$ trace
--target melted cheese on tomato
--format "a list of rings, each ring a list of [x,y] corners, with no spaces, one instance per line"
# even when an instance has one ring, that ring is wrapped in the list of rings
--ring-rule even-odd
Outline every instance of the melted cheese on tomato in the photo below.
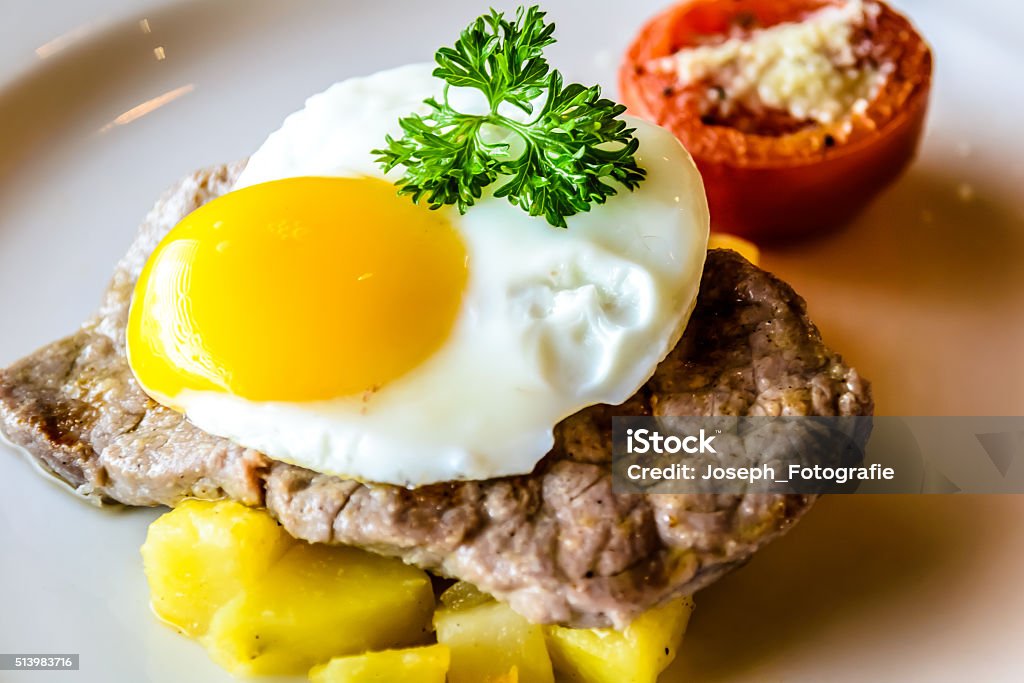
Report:
[[[715,44],[685,49],[661,61],[661,68],[676,75],[682,85],[704,82],[713,85],[719,101],[713,103],[725,116],[736,103],[756,111],[766,108],[784,111],[798,120],[812,120],[825,125],[833,123],[851,112],[863,111],[885,81],[886,70],[859,65],[852,46],[854,30],[879,11],[879,5],[861,0],[850,0],[842,5],[824,7],[799,22],[787,22]]]

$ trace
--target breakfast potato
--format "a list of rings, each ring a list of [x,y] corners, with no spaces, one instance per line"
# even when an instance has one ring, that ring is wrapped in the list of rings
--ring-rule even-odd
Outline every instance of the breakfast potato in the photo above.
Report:
[[[326,664],[315,667],[310,671],[309,678],[312,683],[393,683],[399,681],[414,681],[418,683],[445,683],[450,660],[450,652],[447,646],[438,644],[429,646],[398,650],[389,650],[336,658]]]
[[[722,233],[712,233],[709,238],[708,249],[727,249],[735,251],[748,260],[751,264],[758,265],[760,262],[760,249],[753,243],[745,239],[731,235]]]
[[[156,520],[149,527],[146,540],[141,549],[145,573],[150,586],[152,606],[157,615],[186,634],[194,637],[205,633],[213,614],[240,591],[254,584],[293,542],[270,515],[232,501],[212,502],[189,500]]]
[[[438,641],[451,649],[451,663],[448,676],[449,683],[553,683],[553,673],[545,642],[543,628],[530,623],[505,604],[488,599],[483,600],[465,584],[456,584],[442,595],[442,605],[451,604],[438,610],[434,619]]]
[[[513,681],[551,680],[547,678],[528,678],[534,674],[522,668],[519,662],[505,659],[486,649],[498,639],[512,641],[508,651],[514,651],[524,629],[538,629],[544,634],[550,661],[562,680],[578,683],[654,683],[659,675],[674,659],[694,605],[691,598],[677,600],[643,614],[622,632],[610,629],[578,629],[555,626],[531,626],[509,608],[467,582],[457,582],[440,596],[442,607],[435,619],[439,640],[455,637],[459,642],[453,647],[452,670],[465,678],[450,677],[452,681],[488,680],[492,683],[506,683]],[[506,628],[505,624],[515,625],[509,634],[493,635],[495,630]],[[462,620],[457,625],[445,623],[461,616]],[[468,632],[478,628],[476,635]]]
[[[692,598],[685,598],[648,611],[639,617],[622,632],[609,629],[576,629],[553,626],[546,627],[547,645],[555,670],[568,681],[580,683],[655,683],[659,675],[674,659],[694,605]]]
[[[186,634],[200,639],[214,660],[235,674],[299,674],[336,656],[423,643],[429,629],[434,596],[426,573],[397,561],[352,548],[312,545],[292,539],[268,513],[233,502],[187,501],[151,524],[141,552],[156,614]]]
[[[245,588],[212,617],[208,631],[201,639],[213,659],[233,674],[245,675],[306,673],[312,666],[341,655],[358,654],[373,650],[404,647],[424,643],[430,630],[433,594],[429,578],[423,571],[394,560],[353,548],[295,543],[258,581]]]
[[[482,591],[471,583],[464,581],[457,581],[445,590],[439,597],[439,601],[442,607],[451,610],[465,610],[496,601],[492,596]]]

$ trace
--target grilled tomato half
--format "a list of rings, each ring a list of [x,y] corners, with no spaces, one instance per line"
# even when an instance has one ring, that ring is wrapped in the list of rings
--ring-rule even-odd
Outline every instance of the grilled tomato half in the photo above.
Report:
[[[621,97],[632,113],[670,129],[691,153],[703,175],[711,210],[712,229],[760,241],[785,239],[842,226],[902,173],[914,156],[922,134],[932,80],[932,54],[927,43],[904,16],[877,0],[688,0],[661,13],[644,26],[628,50],[620,74]]]

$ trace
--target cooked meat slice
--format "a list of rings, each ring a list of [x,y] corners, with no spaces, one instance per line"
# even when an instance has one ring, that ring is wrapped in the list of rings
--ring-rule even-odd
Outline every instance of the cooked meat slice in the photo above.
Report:
[[[118,269],[98,314],[75,333],[0,372],[0,428],[79,494],[99,501],[138,505],[173,505],[186,497],[213,498],[228,496],[251,505],[265,505],[293,536],[315,542],[359,545],[480,586],[532,620],[586,626],[623,625],[644,610],[672,596],[692,593],[748,558],[759,547],[786,530],[814,501],[810,495],[616,495],[611,490],[610,458],[612,414],[760,415],[764,414],[864,415],[873,410],[868,384],[823,344],[793,289],[729,251],[710,252],[699,299],[683,339],[640,392],[621,407],[594,406],[557,425],[555,447],[530,475],[494,480],[440,484],[415,489],[358,483],[288,465],[198,430],[179,415],[151,401],[135,383],[125,357],[124,330],[132,287],[151,249],[183,215],[229,189],[241,165],[216,167],[184,179],[159,201]]]

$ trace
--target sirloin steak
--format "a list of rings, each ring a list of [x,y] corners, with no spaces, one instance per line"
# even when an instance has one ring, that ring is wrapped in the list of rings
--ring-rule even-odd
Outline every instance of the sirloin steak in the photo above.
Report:
[[[822,343],[819,333],[805,315],[804,301],[788,286],[731,251],[710,251],[697,304],[682,340],[644,387],[622,407],[596,406],[573,415],[557,426],[555,447],[530,475],[492,480],[438,484],[415,489],[359,483],[285,464],[200,431],[178,414],[151,401],[136,384],[125,357],[124,333],[131,292],[145,260],[161,238],[187,213],[230,189],[242,163],[204,170],[182,180],[159,200],[118,268],[97,314],[73,334],[0,371],[0,428],[50,472],[93,501],[139,506],[173,505],[188,497],[214,499],[228,496],[249,505],[266,507],[293,536],[313,542],[349,544],[396,557],[442,575],[463,579],[500,598],[534,622],[621,627],[643,611],[671,597],[690,594],[747,560],[754,551],[789,528],[813,502],[813,495],[614,495],[611,486],[611,415],[868,415],[873,408],[868,384]]]

